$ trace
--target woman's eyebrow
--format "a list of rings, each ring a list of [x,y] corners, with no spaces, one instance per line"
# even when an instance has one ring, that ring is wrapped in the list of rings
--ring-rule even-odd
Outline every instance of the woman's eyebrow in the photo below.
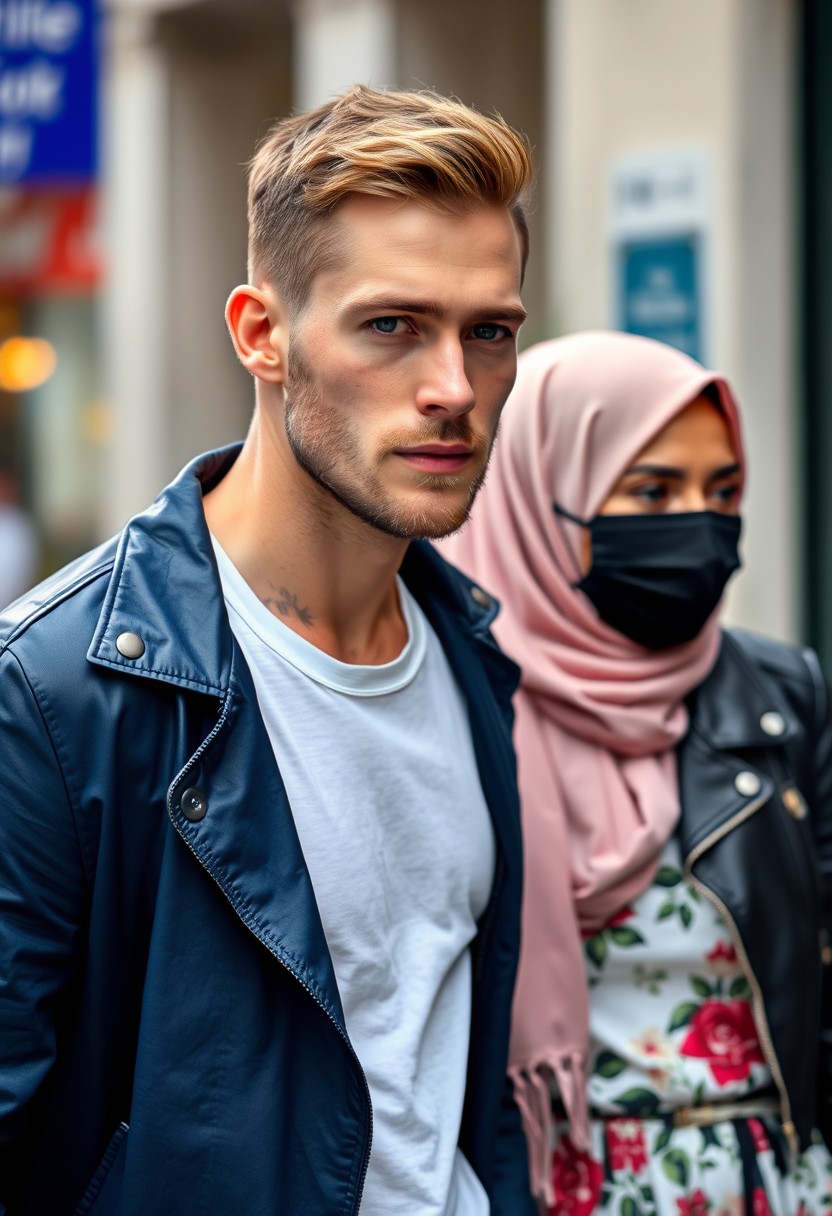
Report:
[[[730,465],[724,466],[714,471],[709,477],[709,481],[715,481],[738,474],[741,470],[741,465],[737,462]]]
[[[678,467],[646,463],[632,466],[626,469],[623,476],[638,475],[646,475],[675,480],[684,480],[686,473]],[[723,466],[710,473],[708,477],[709,482],[723,479],[738,474],[741,470],[740,464],[736,462],[729,465]]]
[[[643,474],[679,480],[683,480],[685,475],[683,471],[677,467],[648,464],[642,464],[629,467],[625,471],[623,476],[639,474]]]

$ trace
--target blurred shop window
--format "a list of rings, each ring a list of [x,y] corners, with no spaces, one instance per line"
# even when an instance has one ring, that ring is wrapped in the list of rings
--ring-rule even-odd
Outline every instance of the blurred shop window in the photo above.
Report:
[[[18,479],[13,469],[0,463],[0,610],[29,589],[36,580],[39,563],[38,553],[39,548],[35,526],[29,515],[20,504]]]
[[[0,191],[0,464],[11,459],[21,471],[22,504],[33,518],[40,544],[38,576],[45,574],[94,544],[107,438],[107,411],[100,398],[97,320],[97,290],[101,276],[97,234],[97,190],[90,186],[71,189],[7,189]]]
[[[101,272],[97,238],[98,119],[102,7],[97,0],[0,0],[0,463],[5,457],[20,474],[20,504],[33,519],[40,543],[40,574],[45,574],[96,541],[95,503],[99,495],[104,410],[98,385],[99,345],[96,329],[96,303]]]

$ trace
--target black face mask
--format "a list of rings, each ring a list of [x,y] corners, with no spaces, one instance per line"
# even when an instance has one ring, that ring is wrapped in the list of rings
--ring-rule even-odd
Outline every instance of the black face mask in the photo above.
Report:
[[[555,512],[591,530],[592,565],[590,571],[575,585],[590,599],[602,620],[637,643],[656,651],[691,641],[698,634],[719,603],[728,579],[742,565],[737,551],[741,528],[741,517],[710,511],[653,515],[599,515],[589,521],[580,520],[555,504]]]

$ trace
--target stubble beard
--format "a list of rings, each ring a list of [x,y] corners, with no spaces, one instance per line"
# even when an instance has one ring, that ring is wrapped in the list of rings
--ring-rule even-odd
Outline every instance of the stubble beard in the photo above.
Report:
[[[414,433],[387,437],[377,459],[379,465],[397,449],[433,442],[462,443],[474,451],[471,459],[480,461],[481,468],[469,484],[464,505],[445,503],[442,499],[468,482],[467,476],[448,474],[426,474],[414,483],[416,489],[436,494],[434,509],[417,509],[394,501],[385,491],[380,475],[372,468],[362,469],[364,454],[344,418],[333,418],[324,407],[322,393],[316,388],[311,370],[294,344],[290,347],[285,390],[284,425],[288,444],[297,463],[314,481],[357,518],[389,536],[404,539],[439,539],[458,530],[466,522],[474,499],[485,477],[491,445],[473,432],[466,416],[425,425]],[[343,474],[343,468],[360,471],[354,482]]]

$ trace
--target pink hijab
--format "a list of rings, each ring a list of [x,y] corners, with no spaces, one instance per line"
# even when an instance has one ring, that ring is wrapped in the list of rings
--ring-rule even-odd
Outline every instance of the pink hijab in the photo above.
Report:
[[[711,669],[720,645],[717,612],[692,642],[660,652],[647,651],[601,621],[589,600],[572,586],[580,577],[580,528],[553,512],[554,501],[580,519],[592,519],[632,460],[659,431],[710,384],[717,386],[739,461],[744,464],[737,405],[726,381],[673,349],[648,339],[616,333],[585,333],[538,344],[520,356],[517,382],[506,406],[489,473],[465,530],[441,543],[442,552],[502,601],[494,632],[501,645],[522,667],[515,728],[526,857],[522,947],[515,998],[509,1066],[528,1139],[533,1190],[541,1201],[554,1202],[548,1165],[551,1127],[549,1077],[554,1074],[577,1147],[588,1147],[587,1072],[589,1041],[589,1008],[581,941],[648,886],[680,813],[675,750],[689,723],[683,700]]]

